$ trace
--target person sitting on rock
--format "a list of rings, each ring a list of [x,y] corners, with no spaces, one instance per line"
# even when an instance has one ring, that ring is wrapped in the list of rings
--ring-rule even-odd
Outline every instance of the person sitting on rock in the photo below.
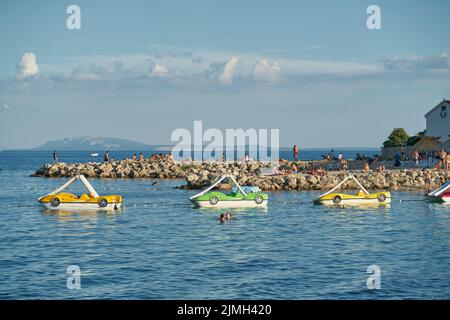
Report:
[[[141,163],[144,159],[143,153],[141,152],[140,151],[139,161],[141,161]]]
[[[279,175],[280,173],[279,168],[276,166],[274,166],[272,170],[272,175]]]
[[[293,163],[291,163],[291,173],[295,173],[294,174],[298,172],[297,166]]]
[[[363,168],[364,172],[368,173],[370,170],[369,164],[370,163],[366,162],[365,161],[364,166]]]

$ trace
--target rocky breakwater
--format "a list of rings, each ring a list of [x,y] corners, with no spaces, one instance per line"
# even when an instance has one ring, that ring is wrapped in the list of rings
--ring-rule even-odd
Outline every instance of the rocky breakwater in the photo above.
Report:
[[[326,190],[330,189],[343,180],[348,173],[340,171],[323,171],[324,175],[305,173],[290,173],[291,163],[286,163],[279,167],[283,174],[271,175],[270,164],[257,162],[236,162],[232,163],[216,162],[176,162],[160,160],[156,161],[147,159],[142,161],[125,160],[106,163],[87,163],[69,164],[63,163],[42,165],[32,176],[43,177],[70,177],[80,174],[90,177],[105,178],[141,178],[164,179],[186,179],[186,184],[181,188],[192,189],[200,189],[208,186],[215,182],[218,177],[225,173],[231,173],[236,179],[240,185],[250,185],[257,186],[266,191],[297,190]],[[425,188],[425,176],[427,171],[430,175],[433,187],[438,186],[447,180],[447,171],[410,169],[396,170],[381,172],[372,171],[367,173],[360,170],[351,171],[366,189],[405,190],[417,190]],[[350,182],[344,188],[353,189],[357,188],[356,183]],[[231,186],[224,184],[220,188],[227,189]]]
[[[97,163],[91,162],[85,163],[67,164],[62,162],[55,164],[45,164],[35,172],[32,176],[39,177],[72,177],[78,174],[82,174],[87,177],[108,178],[145,178],[176,179],[185,177],[184,171],[182,167],[184,165],[168,161],[159,161],[145,160],[141,161],[124,160],[120,161],[115,161],[104,163]]]
[[[247,170],[237,167],[227,168],[223,166],[219,167],[213,167],[211,171],[206,167],[201,169],[193,168],[187,170],[185,179],[187,183],[183,188],[190,189],[201,189],[210,185],[222,174],[226,172],[233,174],[240,185],[249,185],[256,186],[265,191],[278,191],[327,190],[331,189],[344,179],[348,174],[348,172],[334,171],[329,171],[324,175],[301,173],[293,173],[277,175],[264,175],[260,174],[260,168],[253,170],[247,166]],[[402,169],[404,170],[391,170],[383,173],[374,171],[370,172],[354,171],[352,173],[366,189],[377,190],[423,190],[425,187],[425,178],[426,170]],[[436,171],[428,170],[431,177],[431,183],[433,187],[437,187],[447,180],[447,172],[443,171]],[[345,189],[358,189],[357,185],[351,181],[342,187]],[[224,183],[218,187],[225,190],[230,188],[229,184]]]

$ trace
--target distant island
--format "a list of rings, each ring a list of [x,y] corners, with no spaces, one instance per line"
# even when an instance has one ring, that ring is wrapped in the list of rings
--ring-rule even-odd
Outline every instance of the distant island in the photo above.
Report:
[[[49,141],[40,146],[28,149],[30,151],[51,151],[55,150],[60,151],[118,151],[143,150],[141,151],[150,150],[158,151],[166,149],[171,146],[163,145],[148,145],[143,143],[125,139],[106,137],[100,137],[85,136],[81,137],[75,137]]]

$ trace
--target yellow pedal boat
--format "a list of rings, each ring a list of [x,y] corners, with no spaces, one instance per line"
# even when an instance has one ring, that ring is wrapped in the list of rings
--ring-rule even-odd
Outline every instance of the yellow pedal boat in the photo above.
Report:
[[[391,196],[390,192],[384,191],[372,193],[368,192],[353,175],[349,175],[341,182],[335,187],[329,191],[315,199],[314,202],[316,204],[328,205],[341,206],[350,206],[373,205],[389,205],[391,201]],[[350,179],[354,180],[360,189],[354,194],[341,193],[335,192],[341,186]]]
[[[122,204],[122,197],[119,195],[110,195],[100,196],[88,181],[83,175],[78,175],[72,178],[61,187],[46,195],[39,198],[38,201],[42,204],[44,208],[52,210],[72,210],[76,209],[89,210],[116,210],[120,208]],[[80,180],[89,192],[88,194],[82,194],[80,197],[74,194],[62,192],[63,191],[76,180]]]

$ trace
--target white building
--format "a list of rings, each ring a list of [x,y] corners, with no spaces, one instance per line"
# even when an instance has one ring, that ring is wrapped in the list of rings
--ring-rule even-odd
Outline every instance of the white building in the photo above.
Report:
[[[427,113],[425,114],[426,122],[426,136],[435,137],[439,137],[439,140],[443,143],[448,142],[450,135],[450,100],[443,99],[442,101]]]

